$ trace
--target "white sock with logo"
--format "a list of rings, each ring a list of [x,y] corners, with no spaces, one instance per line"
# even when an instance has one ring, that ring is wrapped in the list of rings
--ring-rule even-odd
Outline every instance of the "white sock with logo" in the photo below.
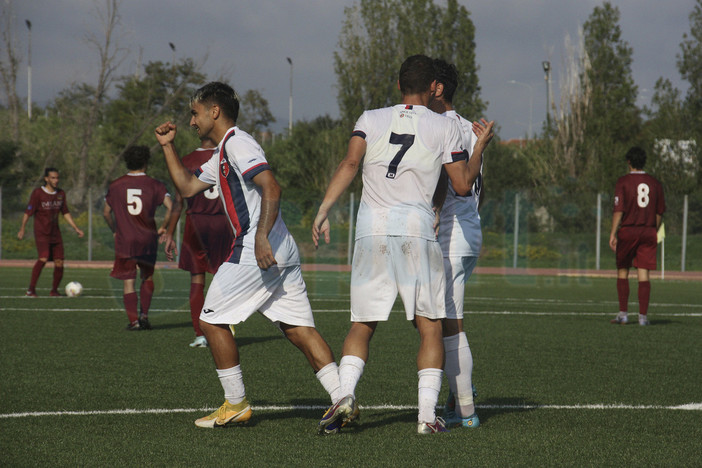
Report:
[[[220,381],[224,391],[225,399],[232,404],[237,404],[243,401],[245,397],[245,389],[242,375],[241,366],[238,365],[234,367],[226,369],[216,369]]]
[[[418,371],[418,405],[419,409],[418,418],[418,422],[434,423],[436,418],[436,407],[441,386],[442,378],[443,373],[441,369],[431,368],[427,368]]]
[[[450,387],[454,394],[456,401],[456,411],[460,416],[465,417],[471,416],[475,412],[472,388],[472,380],[473,360],[466,334],[462,332],[455,335],[444,338],[444,343],[446,360],[445,365],[445,371]]]
[[[365,362],[360,357],[352,355],[342,356],[339,366],[339,370],[340,390],[341,398],[350,394],[355,396],[355,388],[363,373]]]
[[[340,388],[339,369],[336,362],[331,362],[325,366],[316,373],[316,377],[331,397],[332,404],[336,403],[342,396]]]

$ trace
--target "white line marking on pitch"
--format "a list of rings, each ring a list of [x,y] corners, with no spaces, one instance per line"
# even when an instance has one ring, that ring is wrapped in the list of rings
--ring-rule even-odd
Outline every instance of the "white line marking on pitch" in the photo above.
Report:
[[[599,404],[577,405],[475,405],[480,409],[551,410],[669,410],[702,411],[702,403],[690,403],[676,406],[650,405]],[[174,409],[123,409],[92,411],[61,411],[27,412],[0,414],[0,419],[52,416],[81,416],[104,415],[128,415],[151,414],[186,413],[211,412],[217,408],[176,408]],[[328,406],[314,405],[290,405],[288,406],[253,406],[252,409],[258,411],[283,411],[306,410],[325,410]],[[390,410],[394,411],[407,410],[416,410],[417,406],[407,405],[359,405],[360,409],[367,410]]]
[[[522,311],[505,310],[501,311],[492,310],[494,311],[470,311],[467,315],[501,315],[544,316],[610,316],[612,312],[568,312],[564,311],[556,312]],[[121,312],[125,309],[119,308],[59,308],[53,307],[44,311],[51,312]],[[702,317],[702,312],[683,312],[675,313],[657,312],[654,317]],[[190,313],[186,308],[171,309],[151,308],[150,313]],[[314,309],[313,313],[350,313],[349,309]],[[0,312],[9,311],[37,311],[37,308],[4,307],[0,307]],[[393,309],[393,312],[400,313],[404,311],[400,309]]]

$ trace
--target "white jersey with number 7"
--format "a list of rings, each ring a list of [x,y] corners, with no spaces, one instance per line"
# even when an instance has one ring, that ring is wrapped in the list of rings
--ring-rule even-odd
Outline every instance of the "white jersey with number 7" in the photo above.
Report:
[[[365,111],[357,121],[353,135],[366,139],[367,146],[363,164],[363,190],[357,220],[356,239],[373,235],[419,237],[434,241],[432,199],[439,177],[442,165],[466,159],[461,133],[457,123],[431,111],[423,106],[401,104],[391,107]]]

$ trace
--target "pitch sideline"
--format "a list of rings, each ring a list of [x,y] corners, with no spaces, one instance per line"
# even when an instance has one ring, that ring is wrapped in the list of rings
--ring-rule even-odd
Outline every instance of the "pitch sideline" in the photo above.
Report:
[[[475,405],[479,409],[543,410],[661,410],[702,411],[702,403],[689,403],[680,405],[669,406],[663,405],[640,405],[606,404],[566,405],[533,405],[528,404],[500,405]],[[211,412],[217,409],[213,407],[203,408],[148,409],[123,409],[92,411],[53,411],[12,413],[0,414],[0,419],[55,416],[129,415],[152,414],[189,413]],[[252,409],[256,411],[319,411],[327,409],[327,406],[315,405],[302,405],[272,406],[253,406]],[[363,410],[379,410],[402,411],[417,410],[417,406],[407,405],[358,405]]]

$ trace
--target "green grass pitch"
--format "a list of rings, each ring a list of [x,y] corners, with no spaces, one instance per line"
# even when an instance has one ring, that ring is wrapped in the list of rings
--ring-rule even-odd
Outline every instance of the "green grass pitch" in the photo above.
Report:
[[[330,401],[304,359],[269,322],[257,314],[236,328],[247,394],[255,409],[250,425],[215,430],[197,429],[192,422],[221,404],[224,397],[208,350],[187,347],[193,337],[188,308],[189,275],[174,269],[156,270],[156,290],[150,315],[153,331],[128,332],[121,300],[121,283],[110,279],[107,270],[66,268],[63,284],[73,280],[84,284],[81,298],[48,298],[51,268],[44,270],[36,299],[23,297],[30,269],[1,268],[0,279],[0,466],[451,466],[700,466],[702,447],[702,299],[699,282],[656,280],[652,283],[651,327],[615,326],[608,322],[617,312],[615,280],[598,278],[474,275],[466,289],[466,330],[475,360],[474,381],[478,390],[477,409],[482,425],[476,430],[456,429],[447,434],[420,436],[416,435],[416,353],[419,337],[396,303],[390,322],[381,324],[371,344],[371,357],[356,392],[362,410],[360,423],[335,436],[318,437],[315,426]],[[338,358],[349,323],[349,273],[318,272],[305,274],[317,325]],[[630,318],[636,320],[636,281],[632,280]],[[443,384],[440,405],[446,399],[447,385]]]

